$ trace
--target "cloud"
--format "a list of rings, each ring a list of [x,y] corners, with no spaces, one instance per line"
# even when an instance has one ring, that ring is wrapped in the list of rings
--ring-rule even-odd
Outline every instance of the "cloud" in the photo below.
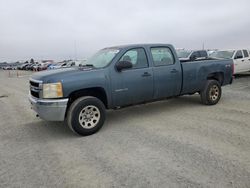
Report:
[[[151,42],[172,43],[177,47],[194,48],[199,49],[204,42],[206,48],[234,48],[245,47],[250,48],[250,40],[249,36],[250,28],[249,12],[250,2],[247,0],[240,0],[236,1],[228,0],[222,0],[218,1],[214,0],[207,1],[203,0],[178,0],[174,1],[164,0],[132,0],[124,1],[110,0],[102,1],[94,0],[90,1],[78,0],[74,0],[70,1],[66,0],[21,0],[0,0],[0,61],[11,60],[29,59],[32,57],[36,59],[63,59],[74,58],[77,49],[77,58],[83,58],[87,57],[99,49],[108,46],[133,43],[147,43]]]

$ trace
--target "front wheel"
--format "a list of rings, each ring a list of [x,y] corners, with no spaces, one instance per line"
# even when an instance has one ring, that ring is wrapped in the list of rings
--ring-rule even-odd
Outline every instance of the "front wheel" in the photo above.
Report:
[[[105,108],[104,104],[99,99],[95,97],[87,96],[88,97],[83,97],[79,98],[72,103],[69,108],[67,115],[67,123],[70,129],[80,135],[85,136],[90,135],[95,133],[103,126],[105,119],[106,115]]]
[[[215,80],[208,80],[204,89],[200,93],[202,103],[208,105],[213,105],[217,104],[221,97],[221,92],[222,94],[221,87],[221,86],[219,82]]]

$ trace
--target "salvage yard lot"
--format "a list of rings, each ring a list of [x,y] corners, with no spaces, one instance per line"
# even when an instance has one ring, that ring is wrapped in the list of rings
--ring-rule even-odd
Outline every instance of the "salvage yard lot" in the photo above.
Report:
[[[19,72],[17,77],[16,72],[12,72],[9,77],[8,71],[0,71],[0,187],[36,187],[41,186],[52,187],[250,187],[250,73],[238,76],[233,84],[222,88],[222,98],[216,106],[206,106],[201,104],[198,95],[180,97],[164,101],[141,105],[108,112],[106,124],[98,133],[87,137],[80,137],[72,133],[66,126],[61,123],[46,122],[35,117],[34,113],[30,108],[27,97],[29,88],[28,80],[30,72]]]

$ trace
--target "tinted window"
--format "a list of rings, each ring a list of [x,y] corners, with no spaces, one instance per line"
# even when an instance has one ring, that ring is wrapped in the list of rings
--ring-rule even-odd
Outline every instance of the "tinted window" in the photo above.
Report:
[[[203,51],[199,51],[200,55],[200,57],[207,57],[208,56],[206,51],[202,50]]]
[[[243,56],[242,52],[243,51],[239,50],[236,52],[235,59],[242,58]]]
[[[249,57],[249,55],[247,51],[248,50],[243,50],[244,56],[245,57]]]
[[[172,53],[170,49],[166,47],[153,47],[155,48],[151,48],[152,58],[153,56],[153,61],[155,66],[170,65],[174,64],[174,58]]]
[[[145,49],[139,48],[137,49],[133,49],[128,51],[124,54],[120,60],[121,61],[128,61],[132,63],[133,65],[132,69],[133,68],[143,68],[148,67],[148,63],[145,51],[143,50]]]

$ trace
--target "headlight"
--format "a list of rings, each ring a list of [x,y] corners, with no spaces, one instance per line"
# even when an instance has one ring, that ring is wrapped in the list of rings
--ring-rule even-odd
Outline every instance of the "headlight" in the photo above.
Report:
[[[57,82],[59,83],[55,83],[43,84],[43,98],[59,98],[63,97],[62,85],[61,82]]]

